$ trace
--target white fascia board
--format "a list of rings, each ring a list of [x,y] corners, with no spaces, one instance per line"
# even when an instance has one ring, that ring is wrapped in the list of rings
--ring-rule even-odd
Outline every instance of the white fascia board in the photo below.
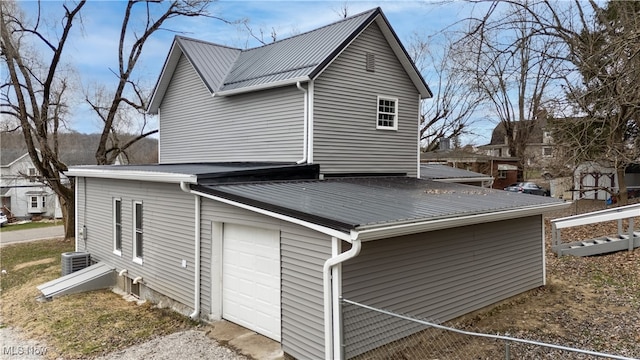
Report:
[[[518,209],[457,217],[408,223],[388,225],[376,225],[359,227],[354,230],[361,241],[368,241],[432,231],[477,224],[498,221],[543,214],[544,212],[569,207],[571,202],[561,203],[522,208]]]
[[[124,170],[115,171],[107,169],[92,169],[72,168],[64,173],[67,176],[81,177],[130,180],[170,183],[179,183],[183,182],[191,184],[197,184],[197,176],[192,174],[187,174],[167,173],[163,172]]]
[[[146,112],[153,115],[157,114],[161,101],[168,87],[181,55],[182,55],[182,50],[175,39],[174,39],[170,50],[153,91],[153,93],[150,99]]]
[[[407,56],[401,44],[396,39],[390,27],[386,23],[382,16],[378,15],[375,20],[392,49],[416,88],[418,89],[422,99],[428,99],[433,97],[433,96],[428,88],[424,86],[423,80],[420,74],[418,74],[416,69],[411,61]]]
[[[291,85],[295,85],[299,82],[308,82],[310,79],[308,75],[299,77],[272,82],[251,86],[228,90],[224,90],[218,91],[213,93],[213,96],[229,96],[238,94],[251,92],[263,90]]]

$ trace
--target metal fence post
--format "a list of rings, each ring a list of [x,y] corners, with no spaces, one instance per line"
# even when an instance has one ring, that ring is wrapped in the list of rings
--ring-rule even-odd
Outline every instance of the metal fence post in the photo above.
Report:
[[[510,343],[509,341],[505,341],[505,360],[510,360]]]

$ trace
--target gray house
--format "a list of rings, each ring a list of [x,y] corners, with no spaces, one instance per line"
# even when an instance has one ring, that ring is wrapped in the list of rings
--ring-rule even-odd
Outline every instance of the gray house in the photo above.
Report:
[[[67,174],[76,177],[78,251],[88,251],[94,261],[108,264],[117,272],[118,286],[142,298],[158,302],[201,320],[227,319],[280,342],[284,352],[297,359],[347,358],[374,348],[380,342],[362,340],[342,353],[342,345],[366,330],[345,331],[338,304],[340,296],[369,305],[441,320],[450,319],[545,284],[544,245],[542,212],[565,205],[557,200],[419,178],[418,118],[420,101],[431,93],[379,8],[256,49],[240,50],[182,37],[175,38],[148,110],[159,115],[160,138],[159,165],[74,167]],[[399,334],[387,334],[385,340],[394,341]]]

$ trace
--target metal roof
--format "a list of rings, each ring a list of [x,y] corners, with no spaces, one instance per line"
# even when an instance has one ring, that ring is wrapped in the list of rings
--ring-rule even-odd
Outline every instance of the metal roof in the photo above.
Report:
[[[226,163],[191,163],[169,164],[127,165],[80,166],[72,167],[64,174],[68,176],[93,177],[149,181],[172,182],[176,183],[185,182],[193,184],[198,183],[222,183],[244,181],[293,179],[313,179],[318,177],[320,165],[263,162],[228,162]]]
[[[431,97],[432,93],[382,12],[381,8],[375,8],[314,30],[297,35],[262,46],[250,49],[241,50],[181,36],[176,37],[155,87],[148,109],[151,114],[156,114],[182,53],[186,56],[194,67],[211,93],[219,95],[229,95],[272,87],[294,84],[298,81],[309,81],[319,75],[333,59],[337,56],[372,22],[376,22],[407,73],[423,98]]]
[[[230,90],[242,87],[254,86],[269,82],[304,76],[311,76],[314,69],[321,64],[337,49],[341,50],[352,37],[361,31],[363,26],[369,24],[372,15],[377,14],[377,9],[373,9],[320,28],[266,45],[243,51],[235,65],[225,80],[224,86],[221,90]]]
[[[437,164],[420,164],[420,176],[424,179],[431,179],[435,180],[458,179],[462,181],[466,179],[481,180],[489,180],[493,179],[491,176],[484,174],[452,167],[447,165]]]
[[[231,48],[203,41],[180,36],[176,36],[176,42],[193,65],[205,84],[211,92],[218,91],[223,84],[225,76],[230,70],[238,58],[241,53],[240,49]]]
[[[327,180],[271,182],[204,186],[193,187],[196,191],[318,224],[342,231],[346,231],[401,224],[421,222],[475,215],[526,209],[540,209],[537,213],[543,213],[545,208],[564,205],[563,201],[551,198],[458,184],[445,183],[406,177],[371,177],[367,178],[336,178]]]

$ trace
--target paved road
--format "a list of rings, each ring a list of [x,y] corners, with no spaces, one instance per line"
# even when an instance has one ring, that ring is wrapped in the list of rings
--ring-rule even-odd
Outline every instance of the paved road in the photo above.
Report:
[[[11,231],[3,231],[0,235],[0,246],[24,242],[40,240],[54,238],[58,238],[64,236],[64,227],[60,225],[58,226],[54,226],[42,228]]]

